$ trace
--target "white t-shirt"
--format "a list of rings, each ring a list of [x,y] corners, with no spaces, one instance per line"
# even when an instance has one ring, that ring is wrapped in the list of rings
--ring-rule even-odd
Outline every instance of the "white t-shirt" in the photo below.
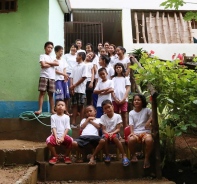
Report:
[[[119,60],[118,56],[114,61],[114,65],[117,63],[122,63],[126,71],[127,70],[127,66],[129,62],[130,64],[130,59],[128,57],[124,57],[124,59],[123,60]]]
[[[106,67],[104,68],[107,70],[108,76],[107,74],[107,79],[111,80],[111,78],[114,74],[114,70],[112,66],[110,65],[109,65]],[[95,77],[97,80],[98,78],[98,82],[102,80],[99,76],[98,71],[98,70],[97,71]],[[102,68],[101,66],[97,69],[99,69]]]
[[[99,58],[96,54],[95,57],[92,62],[93,64],[97,66],[97,70],[100,66],[99,63]]]
[[[56,66],[55,69],[56,70],[63,73],[64,69],[68,67],[67,63],[65,59],[61,58],[60,60],[56,60],[59,62],[59,66]],[[64,80],[64,76],[56,73],[56,80],[55,78],[56,82],[58,80]]]
[[[63,116],[59,116],[56,114],[52,115],[51,116],[51,129],[54,128],[56,128],[57,136],[58,138],[62,137],[66,129],[71,129],[70,126],[70,118],[69,116],[64,114]]]
[[[133,125],[134,129],[134,133],[136,133],[137,134],[146,132],[151,133],[151,130],[145,129],[145,125],[148,120],[152,114],[152,113],[151,109],[147,108],[143,108],[140,112],[136,112],[135,110],[130,111],[129,114],[129,125]]]
[[[66,67],[66,72],[68,73],[72,73],[73,68],[75,68],[78,63],[76,62],[76,58],[77,54],[73,55],[69,53],[67,54],[66,54],[63,56],[66,61],[68,65],[67,69]]]
[[[87,67],[85,63],[83,62],[82,62],[78,64],[77,65],[73,70],[70,76],[70,78],[73,78],[73,84],[77,83],[82,77],[87,77]],[[86,84],[86,80],[84,80],[81,84],[76,87],[75,86],[74,92],[76,93],[80,93],[85,94]]]
[[[82,52],[84,52],[86,55],[86,51],[82,49],[77,50],[77,53]]]
[[[130,81],[128,77],[117,77],[117,76],[112,79],[112,80],[114,83],[114,92],[116,97],[120,100],[122,100],[124,97],[126,90],[126,86],[130,86],[131,85]],[[128,98],[125,100],[128,101]]]
[[[87,70],[87,81],[91,81],[92,73],[93,63],[91,62],[83,62],[86,64]]]
[[[83,130],[81,134],[82,136],[85,135],[92,135],[99,136],[98,131],[98,129],[90,123],[89,122]],[[94,118],[96,119],[92,122],[96,122],[94,123],[98,124],[100,123],[100,118]],[[84,122],[85,124],[86,119],[85,117],[84,120],[83,118],[80,124],[81,127]]]
[[[96,86],[94,90],[100,90],[108,88],[114,88],[113,81],[111,80],[106,80],[105,82],[99,81]],[[105,100],[110,100],[110,101],[112,100],[111,95],[111,93],[104,95],[100,95],[100,94],[98,95],[97,106],[97,107],[101,107],[102,102]]]
[[[122,119],[120,115],[115,113],[114,114],[112,118],[109,118],[107,115],[107,114],[102,115],[100,120],[100,124],[104,125],[106,127],[106,131],[109,133],[114,131],[115,129],[116,131],[116,125],[120,124],[121,122],[122,124]]]
[[[41,68],[40,75],[40,77],[48,78],[49,79],[54,79],[55,81],[55,67],[51,66],[53,67],[45,68]],[[54,58],[52,56],[44,54],[40,55],[39,63],[42,61],[49,62],[53,62],[54,60]]]
[[[114,68],[115,62],[117,58],[118,60],[118,56],[117,55],[113,55],[109,58],[111,58],[110,63],[113,68]]]

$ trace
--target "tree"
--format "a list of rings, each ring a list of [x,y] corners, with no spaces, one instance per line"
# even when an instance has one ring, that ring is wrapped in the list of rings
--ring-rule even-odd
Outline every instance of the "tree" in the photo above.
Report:
[[[176,10],[180,9],[178,8],[185,5],[186,4],[196,4],[197,7],[197,3],[191,2],[187,2],[183,0],[167,0],[165,1],[159,5],[162,6],[166,9],[173,8]],[[184,20],[189,21],[193,20],[197,21],[197,12],[190,11],[186,13],[184,17]]]

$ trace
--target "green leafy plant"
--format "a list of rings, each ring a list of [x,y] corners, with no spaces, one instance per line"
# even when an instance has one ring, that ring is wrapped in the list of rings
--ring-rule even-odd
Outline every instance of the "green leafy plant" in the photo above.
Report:
[[[143,54],[143,53],[148,52],[142,48],[138,48],[140,49],[134,49],[129,53],[127,54],[131,54],[139,61],[140,60]]]
[[[183,0],[167,0],[163,2],[159,5],[162,6],[166,9],[170,9],[168,8],[172,9],[175,8],[173,9],[178,10],[180,7],[185,5],[186,4],[196,4],[197,6],[197,3],[191,2],[186,2]],[[184,17],[185,22],[186,21],[190,21],[193,20],[197,21],[197,12],[194,12],[190,11],[186,13]]]
[[[173,62],[169,61],[164,62],[155,57],[156,58],[149,58],[147,54],[143,54],[140,62],[144,66],[141,68],[137,65],[131,66],[132,69],[137,71],[135,75],[137,83],[143,87],[150,83],[155,87],[159,94],[157,98],[158,102],[158,113],[160,129],[161,145],[163,146],[166,159],[173,161],[174,157],[174,145],[176,136],[180,136],[184,132],[186,132],[189,127],[197,127],[197,115],[196,111],[197,105],[197,74],[194,70],[190,70],[183,66],[178,65],[178,60]]]

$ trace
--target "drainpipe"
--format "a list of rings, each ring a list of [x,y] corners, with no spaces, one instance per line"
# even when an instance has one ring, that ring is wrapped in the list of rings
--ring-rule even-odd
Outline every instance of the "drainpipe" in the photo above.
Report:
[[[71,13],[71,7],[70,0],[57,0],[61,8],[64,13]]]

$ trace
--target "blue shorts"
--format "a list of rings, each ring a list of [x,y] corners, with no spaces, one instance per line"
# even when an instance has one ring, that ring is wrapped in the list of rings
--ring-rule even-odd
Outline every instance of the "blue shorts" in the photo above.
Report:
[[[97,111],[96,118],[99,118],[103,115],[103,111],[102,107],[97,107],[96,109]]]
[[[70,97],[68,83],[63,80],[57,80],[55,83],[56,90],[55,93],[55,98],[56,100],[60,100],[69,99]]]

